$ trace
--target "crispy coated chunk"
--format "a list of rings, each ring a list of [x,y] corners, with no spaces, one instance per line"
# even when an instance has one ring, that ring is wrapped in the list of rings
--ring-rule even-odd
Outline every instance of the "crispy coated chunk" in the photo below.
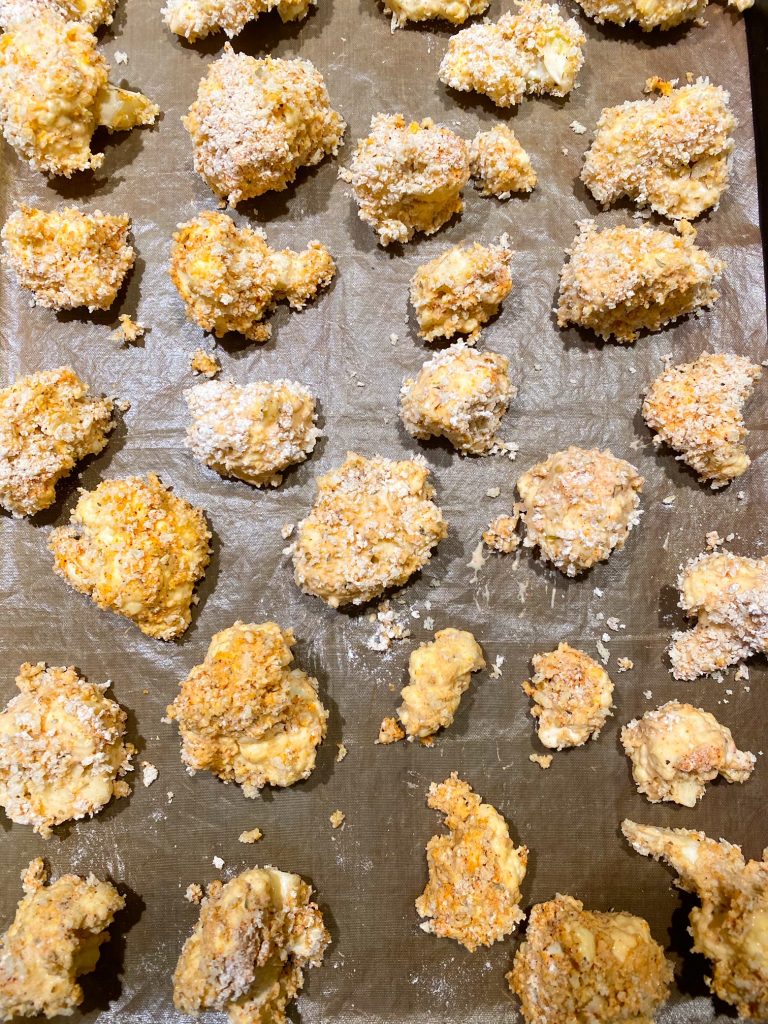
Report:
[[[644,919],[624,912],[593,912],[584,910],[583,903],[571,897],[558,894],[553,900],[532,907],[524,941],[516,952],[512,969],[507,976],[508,983],[520,1000],[523,1018],[529,1024],[653,1024],[656,1012],[667,999],[673,975],[672,965],[666,960],[662,947],[652,938],[648,924]]]
[[[49,538],[49,547],[54,555],[54,569],[76,590],[89,596],[98,607],[130,618],[145,635],[160,639],[171,639],[182,634],[190,624],[194,586],[203,575],[210,558],[209,540],[211,536],[202,511],[164,487],[156,474],[103,481],[93,491],[83,492],[71,515],[72,525],[54,529]]]
[[[741,355],[703,353],[695,362],[669,367],[650,385],[642,407],[642,414],[650,428],[655,431],[654,444],[666,443],[680,454],[680,458],[696,472],[702,481],[710,481],[712,489],[722,487],[745,472],[751,461],[746,452],[744,443],[747,433],[743,418],[743,407],[750,397],[755,383],[762,375],[761,369]]]
[[[485,13],[491,0],[384,0],[385,12],[392,14],[392,32],[409,21],[418,22],[435,19],[443,20],[455,25],[463,24],[468,18]]]
[[[0,0],[0,28],[7,31],[24,22],[48,12],[55,14],[65,20],[82,22],[95,31],[99,26],[111,24],[116,0]]]
[[[669,29],[702,16],[708,4],[708,0],[577,0],[585,13],[599,23],[609,22],[624,26],[629,22],[637,22],[643,31],[650,31],[656,28]],[[728,0],[728,6],[743,11],[753,6],[754,0]]]
[[[280,191],[288,187],[301,167],[317,165],[328,154],[336,154],[346,126],[340,115],[332,109],[323,77],[309,61],[299,59],[257,58],[235,52],[227,42],[222,56],[210,64],[198,88],[197,98],[182,121],[193,142],[195,168],[216,195],[225,198],[233,207],[243,200],[257,197],[271,190]]]
[[[427,806],[444,814],[448,835],[432,836],[426,847],[429,877],[426,888],[415,904],[418,914],[425,919],[420,926],[425,932],[454,939],[472,952],[479,946],[489,946],[509,935],[524,916],[520,909],[521,885],[526,872],[528,853],[526,846],[515,847],[509,835],[507,823],[495,808],[485,802],[453,772],[442,784],[431,783],[428,793]]]
[[[515,504],[511,515],[503,514],[495,518],[484,532],[482,536],[483,542],[490,548],[502,554],[508,554],[518,549],[520,538],[516,532],[519,521],[519,506]]]
[[[296,583],[306,592],[321,598],[333,607],[351,603],[363,604],[390,588],[402,585],[429,560],[432,550],[448,531],[440,510],[433,500],[434,490],[428,481],[429,471],[423,460],[392,461],[380,458],[369,459],[349,452],[346,460],[340,467],[318,477],[317,496],[309,515],[299,524],[293,557]]]
[[[499,124],[487,131],[479,131],[473,139],[470,150],[470,165],[471,175],[483,195],[493,195],[500,199],[508,199],[514,192],[531,192],[536,185],[537,177],[527,153],[523,148],[512,130],[506,124]]]
[[[563,19],[556,4],[547,4],[537,0],[515,0],[517,11],[503,14],[497,22],[485,21],[462,30],[452,37],[439,69],[439,78],[445,84],[459,91],[474,91],[484,94],[500,107],[517,105],[526,94],[563,97],[571,91],[583,62],[582,47],[586,38],[574,19]]]
[[[466,142],[448,128],[435,124],[430,118],[407,123],[402,115],[385,115],[380,113],[372,117],[370,135],[358,142],[350,167],[340,169],[340,177],[350,184],[359,209],[359,218],[374,227],[381,245],[410,241],[416,232],[433,234],[464,207],[462,191],[469,178],[469,149]]]
[[[258,18],[260,14],[276,9],[283,22],[298,20],[306,16],[311,6],[317,4],[317,0],[169,0],[161,12],[165,22],[172,32],[192,42],[223,30],[230,39],[240,33],[247,23]]]
[[[304,968],[319,966],[330,938],[319,909],[310,899],[313,890],[298,875],[267,867],[247,870],[224,885],[216,883],[209,887],[207,896],[202,902],[199,920],[184,945],[174,974],[173,1005],[182,1012],[195,1015],[202,1010],[226,1011],[232,1024],[287,1024],[286,1008],[304,987]]]

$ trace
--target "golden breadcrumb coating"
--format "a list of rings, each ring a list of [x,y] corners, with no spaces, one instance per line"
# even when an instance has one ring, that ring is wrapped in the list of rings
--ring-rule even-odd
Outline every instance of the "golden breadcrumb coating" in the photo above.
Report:
[[[317,0],[169,0],[161,12],[165,22],[172,32],[192,42],[223,30],[230,39],[240,33],[247,23],[258,18],[260,14],[276,9],[283,22],[298,20],[306,16],[311,6],[317,4]]]
[[[507,981],[520,1000],[523,1018],[529,1024],[653,1024],[656,1012],[667,999],[673,975],[672,965],[666,960],[662,947],[652,938],[648,924],[644,919],[624,912],[593,912],[584,910],[582,901],[558,893],[555,899],[535,905],[531,910],[524,940],[518,948]]]
[[[196,1015],[201,1010],[226,1011],[232,1024],[287,1024],[286,1008],[304,987],[304,968],[319,966],[330,938],[319,909],[310,899],[313,890],[298,875],[267,867],[247,870],[225,884],[212,883],[202,904],[198,921],[183,947],[173,978],[173,1003],[180,1012]]]
[[[108,309],[113,303],[127,273],[133,265],[136,253],[128,241],[130,219],[127,215],[111,216],[98,210],[91,214],[85,214],[72,207],[49,213],[22,204],[9,218],[1,231],[5,254],[3,261],[16,275],[21,286],[32,291],[38,305],[60,310],[86,306],[91,311]]]
[[[397,742],[405,737],[405,732],[394,717],[388,717],[382,720],[376,744],[387,745]]]
[[[38,17],[45,12],[52,12],[67,21],[82,22],[95,31],[99,26],[112,24],[116,0],[0,0],[0,28],[7,31],[28,20]]]
[[[383,0],[385,12],[392,15],[392,32],[409,21],[418,22],[435,19],[447,21],[454,25],[463,24],[468,18],[482,14],[487,10],[490,0]]]
[[[489,946],[509,935],[524,916],[520,909],[521,887],[526,871],[528,851],[525,846],[515,847],[509,835],[507,823],[495,808],[485,803],[455,772],[441,784],[430,784],[427,802],[429,807],[444,814],[448,835],[432,836],[426,847],[429,879],[423,894],[415,901],[416,911],[425,919],[420,926],[423,931],[457,940],[471,952],[479,946]]]
[[[206,769],[225,781],[241,785],[245,797],[255,797],[266,784],[285,787],[309,776],[315,765],[316,749],[326,734],[327,712],[319,701],[316,680],[297,668],[290,669],[294,637],[291,630],[284,631],[274,623],[244,624],[240,621],[213,636],[203,663],[195,667],[181,684],[179,695],[167,709],[168,718],[178,721],[182,740],[182,759],[191,774]]]
[[[89,398],[88,387],[69,366],[48,371],[40,371],[19,379],[10,386],[0,391],[0,505],[17,516],[32,515],[50,506],[56,499],[55,489],[59,480],[69,475],[80,460],[103,450],[107,443],[107,436],[115,425],[112,417],[114,405],[110,399]]]
[[[379,113],[372,118],[369,136],[359,141],[349,168],[342,168],[338,175],[351,185],[360,219],[374,227],[381,245],[410,241],[416,232],[432,234],[465,208],[461,192],[469,179],[469,148],[466,142],[448,128],[435,124],[430,118],[407,123],[401,114],[387,115]]]
[[[678,580],[678,587],[681,593],[679,603],[689,617],[698,619],[694,628],[673,634],[669,653],[674,678],[690,681],[702,675],[722,670],[754,654],[768,652],[768,558],[750,558],[735,555],[729,552],[700,554],[684,568]]]
[[[516,532],[519,521],[519,507],[517,503],[513,508],[511,515],[503,514],[497,517],[491,522],[482,536],[483,542],[491,549],[504,554],[516,551],[521,540]]]
[[[201,348],[195,349],[190,364],[190,368],[196,374],[202,375],[209,379],[213,378],[221,372],[221,363],[215,355]]]
[[[390,588],[402,585],[429,560],[433,549],[447,534],[447,527],[440,510],[433,500],[434,490],[428,481],[430,471],[422,459],[395,461],[379,458],[368,459],[350,451],[341,466],[320,476],[317,481],[317,496],[309,514],[299,525],[293,555],[296,582],[305,592],[320,597],[332,607],[348,604],[363,604]]]
[[[300,309],[334,278],[336,267],[329,251],[319,241],[312,241],[304,252],[271,249],[261,229],[237,228],[228,215],[209,211],[178,227],[172,239],[170,276],[184,303],[188,318],[218,338],[235,331],[252,341],[265,342],[271,335],[271,326],[261,322],[278,301],[286,300],[293,309]]]
[[[740,1017],[761,1020],[768,1019],[768,851],[764,851],[762,861],[745,861],[740,848],[723,840],[715,841],[700,832],[640,825],[626,819],[622,824],[623,834],[638,853],[666,861],[678,874],[677,886],[698,896],[701,906],[692,909],[689,918],[694,950],[712,961],[712,976],[706,978],[708,986],[719,998],[735,1007]]]
[[[316,426],[316,407],[314,398],[302,385],[286,380],[255,382],[242,386],[229,382],[211,381],[199,384],[184,393],[192,419],[187,435],[187,443],[196,457],[223,476],[234,477],[256,486],[278,486],[282,481],[282,472],[292,465],[303,462],[313,450],[320,432]]]
[[[753,364],[745,357],[732,354],[713,354],[703,353],[695,362],[669,367],[650,385],[642,406],[642,414],[649,427],[657,432],[652,440],[656,446],[665,443],[680,453],[679,458],[692,468],[702,481],[709,481],[713,489],[725,486],[732,480],[745,472],[751,461],[746,451],[744,442],[748,432],[744,424],[743,409],[752,393],[755,382],[762,377],[761,367]]]
[[[607,206],[626,196],[640,208],[649,207],[655,212],[673,219],[693,219],[717,204],[728,183],[728,159],[733,146],[731,133],[736,123],[728,107],[729,95],[724,89],[710,84],[708,79],[699,78],[696,82],[654,99],[642,100],[603,109],[597,124],[595,138],[586,155],[581,178],[597,201]]]
[[[92,491],[82,493],[71,515],[72,525],[53,529],[47,544],[54,555],[54,570],[76,590],[89,596],[98,607],[129,618],[147,635],[159,639],[171,639],[181,635],[190,625],[194,586],[204,573],[210,559],[210,535],[203,512],[167,489],[154,473],[147,476],[103,481]]]
[[[643,31],[650,31],[656,28],[669,29],[686,22],[695,20],[703,16],[709,0],[577,0],[585,13],[599,23],[609,22],[624,26],[629,22],[637,22]],[[728,6],[733,7],[742,12],[753,6],[754,0],[728,0]]]
[[[226,199],[231,206],[273,190],[282,191],[293,181],[300,167],[316,165],[329,154],[336,154],[346,127],[342,118],[331,106],[324,79],[311,62],[299,59],[257,58],[235,52],[227,42],[222,56],[210,64],[198,88],[197,98],[182,121],[194,144],[194,166],[215,194]]]
[[[160,109],[141,94],[119,89],[108,82],[109,65],[97,49],[97,40],[91,29],[83,22],[67,21],[48,11],[42,11],[38,16],[17,25],[0,37],[0,124],[6,141],[35,169],[49,175],[69,176],[75,172],[102,166],[104,155],[91,153],[90,146],[92,135],[99,124],[121,132],[137,125],[153,124]]]
[[[538,181],[528,154],[523,148],[512,130],[506,124],[498,124],[489,130],[477,132],[471,144],[470,153],[470,172],[482,195],[493,195],[500,199],[509,199],[512,193],[532,191]]]
[[[48,667],[42,662],[35,665],[24,663],[15,682],[20,692],[0,714],[0,804],[12,822],[33,825],[34,830],[46,839],[55,825],[96,814],[114,797],[124,797],[130,793],[129,785],[119,779],[130,770],[134,747],[124,742],[126,713],[118,704],[104,695],[109,684],[90,684],[74,668]]]
[[[525,94],[563,97],[571,91],[583,62],[582,46],[587,39],[574,19],[563,19],[556,4],[547,4],[537,0],[515,0],[516,13],[506,12],[497,22],[485,21],[462,30],[452,37],[439,69],[439,79],[451,88],[462,91],[474,91],[484,94],[500,107],[509,107],[518,104]]]
[[[532,657],[534,676],[522,684],[522,689],[534,701],[531,713],[537,721],[537,732],[540,742],[547,748],[559,750],[569,747],[576,747],[598,737],[607,719],[611,715],[613,684],[605,669],[587,654],[561,642],[556,650]]]
[[[635,342],[641,330],[656,331],[672,321],[714,303],[719,296],[713,285],[726,265],[694,244],[695,231],[686,221],[680,222],[677,234],[643,226],[632,228],[621,226],[597,231],[594,221],[581,221],[579,225],[580,232],[568,253],[570,258],[561,271],[557,321],[560,328],[572,324],[592,330],[603,339],[613,338],[622,343]]]
[[[134,321],[129,314],[120,314],[118,318],[118,326],[110,335],[111,340],[117,341],[121,344],[132,344],[142,338],[148,329],[144,324]]]
[[[111,883],[99,880],[91,873],[86,880],[72,874],[64,875],[46,886],[47,872],[41,858],[31,861],[22,878],[25,895],[18,904],[13,922],[0,939],[0,1021],[9,1021],[18,1016],[28,1017],[70,1015],[83,999],[83,990],[76,980],[78,976],[92,972],[99,958],[100,946],[109,939],[108,929],[116,913],[124,907],[125,901]]]
[[[518,479],[517,487],[522,500],[519,509],[526,531],[524,547],[538,547],[541,558],[551,562],[567,576],[576,576],[623,547],[629,532],[639,521],[638,504],[644,481],[631,464],[612,455],[611,451],[587,450],[572,446],[566,450],[550,455],[545,461],[534,466]]]

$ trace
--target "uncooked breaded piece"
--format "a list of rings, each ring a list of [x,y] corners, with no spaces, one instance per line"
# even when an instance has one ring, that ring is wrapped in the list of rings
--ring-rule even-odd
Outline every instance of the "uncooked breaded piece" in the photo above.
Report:
[[[635,342],[641,330],[656,331],[678,318],[713,304],[719,296],[713,285],[726,266],[694,244],[696,232],[685,220],[677,226],[679,234],[642,226],[633,228],[621,226],[598,231],[593,221],[581,221],[579,225],[580,232],[567,254],[571,257],[561,271],[557,321],[560,328],[572,324],[592,330],[603,339],[613,338],[622,343]]]
[[[452,37],[439,69],[439,78],[446,85],[460,91],[475,91],[487,96],[499,107],[509,107],[518,104],[525,94],[563,97],[571,91],[583,62],[582,46],[587,39],[574,19],[564,20],[557,5],[543,3],[539,0],[514,0],[518,11],[504,13],[497,22],[485,21],[462,30]]]
[[[19,824],[30,824],[44,839],[49,836],[53,827],[67,821],[95,815],[112,799],[130,795],[130,785],[120,780],[130,769],[134,747],[124,742],[126,714],[119,704],[104,695],[109,683],[93,684],[80,677],[74,668],[47,668],[42,662],[35,665],[24,663],[15,682],[20,692],[0,714],[0,803],[9,819]]]
[[[609,22],[624,26],[629,22],[637,22],[643,31],[650,31],[656,28],[669,29],[702,16],[708,4],[708,0],[577,0],[585,13],[599,23]],[[744,11],[753,5],[754,0],[728,0],[728,6]]]
[[[487,131],[479,131],[472,141],[470,151],[470,163],[471,175],[477,184],[482,195],[493,195],[500,199],[508,199],[513,192],[531,192],[536,185],[537,177],[529,157],[510,128],[504,124],[499,124]]]
[[[674,678],[690,681],[702,675],[722,670],[752,655],[768,652],[768,558],[750,558],[735,555],[729,552],[703,553],[685,566],[678,580],[680,595],[679,604],[688,617],[697,619],[696,625],[691,629],[673,634],[669,653]]]
[[[56,14],[65,20],[82,22],[95,31],[99,26],[111,24],[116,0],[0,0],[0,28],[7,31],[21,23],[40,16],[42,13],[49,12]]]
[[[623,547],[629,532],[639,521],[638,504],[644,481],[629,462],[617,458],[609,451],[587,450],[572,446],[566,450],[550,455],[545,461],[534,466],[518,479],[517,487],[522,500],[519,509],[526,531],[524,547],[539,547],[540,558],[551,562],[567,576],[576,576]]]
[[[469,149],[466,142],[448,128],[436,124],[429,118],[408,123],[401,114],[387,115],[379,113],[372,118],[369,136],[359,141],[349,168],[341,168],[339,177],[351,184],[360,219],[374,227],[381,245],[410,241],[416,232],[432,234],[465,208],[461,193],[469,178]]]
[[[347,124],[331,106],[324,79],[311,62],[299,59],[257,58],[235,52],[227,42],[222,56],[210,64],[198,88],[197,98],[182,121],[194,144],[194,166],[215,194],[226,199],[233,207],[243,200],[257,197],[271,190],[280,191],[288,187],[301,167],[316,165],[329,154],[336,154]]]
[[[748,433],[743,421],[743,407],[750,397],[755,383],[762,375],[761,367],[753,364],[745,357],[732,354],[713,354],[703,353],[695,362],[669,367],[650,385],[642,407],[642,414],[649,427],[657,432],[652,440],[656,446],[664,442],[680,453],[679,458],[692,468],[702,481],[709,481],[713,489],[725,486],[732,480],[745,472],[751,461],[745,450],[744,441]]]
[[[437,19],[449,22],[454,25],[463,24],[468,18],[482,14],[487,10],[490,0],[383,0],[385,12],[392,14],[392,32],[409,21],[416,22]]]
[[[607,719],[611,715],[613,684],[605,669],[585,653],[561,642],[555,651],[533,657],[534,676],[522,684],[522,689],[534,701],[531,713],[536,720],[538,738],[545,747],[558,750],[578,746],[598,737]]]
[[[430,471],[422,459],[395,461],[380,458],[368,459],[350,451],[341,466],[320,476],[317,481],[317,496],[308,516],[299,523],[293,555],[296,582],[305,592],[319,597],[333,607],[349,604],[363,604],[390,588],[402,585],[429,560],[433,549],[447,534],[447,527],[440,510],[433,500],[434,490],[428,481]]]
[[[22,878],[25,895],[18,904],[13,922],[0,939],[0,1020],[9,1021],[16,1017],[26,1017],[70,1015],[83,999],[83,990],[76,980],[78,976],[92,972],[99,958],[100,946],[109,939],[108,929],[116,913],[124,907],[125,901],[111,883],[98,880],[92,873],[85,880],[71,873],[46,886],[47,872],[41,858],[31,861]]]
[[[712,961],[712,976],[705,978],[709,987],[719,998],[736,1007],[740,1017],[762,1020],[768,1019],[768,851],[764,851],[762,861],[745,861],[740,848],[723,840],[715,841],[700,832],[640,825],[626,819],[622,824],[623,834],[638,853],[666,861],[678,874],[677,886],[699,897],[702,906],[691,909],[689,918],[694,950]]]
[[[448,835],[432,836],[426,847],[429,879],[423,894],[415,901],[416,911],[425,919],[420,926],[423,931],[456,940],[472,952],[479,946],[489,946],[509,935],[524,916],[520,909],[521,887],[526,871],[528,851],[525,846],[515,847],[509,835],[507,823],[495,808],[485,803],[455,772],[441,784],[431,783],[428,793],[427,806],[444,814]]]
[[[653,1024],[656,1012],[667,999],[674,970],[644,919],[624,912],[593,912],[584,910],[582,901],[558,893],[555,899],[535,905],[531,911],[524,939],[517,951],[507,981],[520,1000],[525,1024]]]
[[[97,40],[90,28],[82,22],[66,21],[55,14],[43,10],[38,16],[17,25],[0,37],[0,124],[6,141],[35,169],[49,175],[69,176],[77,171],[99,168],[103,163],[105,155],[91,153],[90,146],[93,133],[100,124],[115,131],[154,123],[160,109],[141,94],[118,88],[108,82],[109,65],[97,49]]]
[[[519,521],[519,506],[515,504],[511,515],[503,514],[495,518],[490,524],[482,536],[483,543],[493,550],[505,554],[515,551],[519,547],[520,539],[516,532]]]
[[[169,0],[161,12],[165,22],[172,32],[192,42],[223,30],[230,39],[240,33],[247,23],[258,18],[260,14],[276,9],[283,22],[298,20],[306,16],[310,7],[317,4],[317,0]]]
[[[316,426],[316,402],[306,388],[294,382],[279,380],[272,382],[255,382],[240,386],[232,382],[209,381],[197,385],[184,393],[193,420],[187,432],[187,443],[196,457],[223,476],[236,478],[256,486],[278,486],[282,481],[282,472],[291,466],[304,461],[313,450],[320,432]]]
[[[87,595],[98,607],[129,618],[147,635],[159,639],[171,639],[181,635],[189,627],[195,586],[204,573],[210,559],[209,532],[203,512],[165,487],[156,474],[103,481],[92,491],[82,493],[70,517],[73,525],[54,528],[47,543],[54,556],[54,570],[76,590]]]
[[[17,516],[32,515],[50,506],[55,500],[57,482],[70,474],[80,460],[100,452],[107,445],[107,435],[115,426],[112,416],[114,406],[110,399],[95,399],[88,396],[88,387],[69,366],[41,372],[20,378],[7,388],[0,390],[0,505]]]

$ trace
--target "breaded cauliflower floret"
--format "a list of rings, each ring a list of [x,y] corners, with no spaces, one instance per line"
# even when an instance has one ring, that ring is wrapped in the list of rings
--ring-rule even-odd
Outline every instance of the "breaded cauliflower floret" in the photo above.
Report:
[[[23,22],[38,17],[47,11],[56,14],[65,20],[82,22],[95,31],[99,26],[111,24],[116,0],[0,0],[0,28],[7,31]]]
[[[407,123],[402,115],[386,115],[379,113],[372,118],[369,136],[358,142],[350,167],[340,169],[339,176],[351,184],[360,219],[372,226],[378,235],[381,245],[410,241],[416,232],[432,234],[463,209],[462,191],[469,178],[469,149],[466,142],[448,128],[435,124],[430,118]]]
[[[703,15],[709,0],[577,0],[585,13],[599,23],[609,22],[624,26],[629,22],[637,22],[643,31],[650,31],[656,28],[671,29],[682,23],[695,20]],[[733,7],[742,12],[753,6],[754,0],[728,0],[728,6]]]
[[[161,12],[165,22],[172,32],[192,42],[223,30],[230,39],[240,33],[247,23],[258,18],[260,14],[276,9],[283,22],[298,20],[306,16],[311,6],[317,4],[317,0],[169,0]]]
[[[504,13],[497,22],[485,21],[462,30],[452,37],[439,69],[439,78],[446,85],[459,91],[476,91],[489,97],[497,106],[508,107],[518,104],[525,94],[564,97],[574,88],[575,78],[583,63],[582,47],[587,39],[574,19],[563,19],[556,4],[547,4],[537,0],[515,0],[517,13]]]
[[[498,124],[489,130],[478,132],[471,143],[470,154],[470,172],[482,195],[493,195],[500,199],[507,199],[515,192],[531,192],[537,183],[537,177],[527,153],[523,148],[512,130],[506,124]]]
[[[104,156],[90,151],[91,137],[100,124],[112,130],[126,130],[138,125],[153,124],[160,110],[143,95],[115,87],[108,82],[109,65],[97,50],[97,39],[86,23],[65,21],[55,14],[43,12],[39,16],[18,25],[0,37],[0,124],[6,141],[35,169],[49,175],[71,176],[75,172],[102,166]]]
[[[511,514],[503,514],[496,517],[488,526],[482,535],[483,543],[493,550],[503,554],[508,554],[518,549],[520,538],[516,531],[519,521],[519,505],[515,504]]]
[[[598,737],[607,719],[611,714],[613,684],[605,669],[585,653],[562,642],[555,651],[533,657],[534,676],[522,684],[522,689],[534,702],[531,712],[537,723],[538,738],[543,745],[551,749],[561,750],[568,747],[576,747]]]
[[[340,115],[332,109],[323,77],[311,62],[302,59],[256,58],[235,52],[227,42],[222,56],[210,64],[198,88],[197,98],[182,121],[193,142],[195,168],[216,195],[225,198],[231,206],[273,190],[282,191],[295,179],[300,167],[316,165],[329,154],[336,154],[346,127]]]
[[[655,331],[683,316],[713,304],[720,295],[713,286],[726,264],[694,245],[695,231],[685,220],[678,225],[678,234],[643,226],[632,228],[621,226],[597,231],[594,221],[581,221],[579,225],[580,232],[568,253],[570,258],[561,271],[557,321],[560,328],[572,324],[592,330],[603,339],[613,338],[622,343],[634,342],[642,330]]]
[[[751,395],[755,383],[762,375],[761,369],[741,355],[703,353],[695,362],[668,367],[650,386],[643,402],[642,415],[651,429],[657,432],[652,440],[656,446],[664,442],[680,453],[679,458],[693,469],[702,481],[709,481],[713,489],[725,486],[732,480],[745,472],[751,461],[745,450],[744,441],[748,433],[743,421],[743,407]]]
[[[392,32],[409,21],[418,22],[435,19],[447,21],[454,25],[463,24],[468,18],[482,14],[487,10],[490,0],[383,0],[386,12],[392,15]]]
[[[76,590],[89,596],[98,607],[130,618],[146,635],[160,639],[171,639],[182,634],[190,624],[194,589],[210,560],[210,534],[202,511],[174,494],[153,473],[146,476],[103,481],[92,491],[82,493],[71,515],[72,525],[53,529],[47,544],[54,555],[54,570]]]
[[[333,279],[336,267],[328,250],[317,241],[312,241],[304,252],[271,249],[261,229],[237,228],[229,216],[222,213],[207,211],[187,223],[179,225],[172,239],[170,277],[185,304],[188,317],[202,328],[221,338],[229,332],[238,332],[251,341],[266,341],[271,335],[271,327],[261,322],[277,301],[287,300],[293,309],[300,309]]]

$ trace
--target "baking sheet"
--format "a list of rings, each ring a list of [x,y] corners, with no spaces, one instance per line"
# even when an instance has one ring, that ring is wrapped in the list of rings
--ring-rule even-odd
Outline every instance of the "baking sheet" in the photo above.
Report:
[[[677,990],[659,1020],[698,1023],[729,1018],[706,994],[701,960],[686,955],[685,898],[670,888],[671,874],[628,850],[617,829],[622,818],[701,829],[739,843],[754,857],[766,844],[765,665],[755,660],[748,681],[674,683],[663,656],[669,633],[681,624],[674,584],[679,563],[703,549],[706,530],[736,534],[732,549],[754,555],[766,550],[760,527],[766,497],[766,384],[760,384],[749,410],[751,470],[721,494],[707,491],[665,451],[656,455],[639,414],[640,394],[662,368],[662,358],[691,359],[707,348],[765,358],[766,325],[745,38],[741,20],[715,4],[706,11],[707,25],[651,37],[581,22],[588,38],[578,89],[566,101],[528,100],[507,114],[481,99],[449,93],[436,78],[450,32],[438,27],[391,31],[375,0],[324,0],[305,22],[286,26],[266,15],[234,41],[244,53],[309,57],[324,74],[333,103],[349,121],[341,162],[378,110],[441,120],[469,138],[499,118],[512,124],[540,174],[533,195],[503,204],[466,189],[466,210],[435,236],[384,252],[358,217],[333,160],[300,175],[294,188],[244,205],[237,220],[263,224],[273,245],[300,247],[315,236],[329,245],[339,264],[334,286],[301,315],[279,308],[269,344],[220,344],[224,373],[239,382],[288,376],[309,385],[320,401],[323,436],[314,455],[273,492],[224,481],[194,461],[184,446],[189,359],[204,336],[187,320],[167,274],[169,239],[175,224],[217,204],[192,167],[191,145],[179,122],[223,39],[187,47],[165,30],[155,0],[130,0],[103,37],[105,53],[128,52],[128,65],[113,64],[113,79],[147,92],[164,110],[158,127],[113,138],[98,175],[47,185],[3,147],[0,212],[4,220],[15,201],[130,213],[139,259],[117,307],[92,317],[34,309],[7,272],[0,273],[0,333],[3,385],[22,373],[69,363],[98,391],[128,399],[132,406],[105,452],[62,486],[56,506],[32,522],[0,518],[0,701],[12,697],[15,671],[23,660],[76,665],[92,680],[112,679],[115,697],[130,710],[130,736],[160,773],[158,781],[113,804],[95,819],[59,829],[48,843],[0,818],[0,920],[5,926],[21,893],[18,875],[31,857],[44,853],[56,873],[94,871],[120,882],[129,899],[86,989],[82,1020],[159,1022],[178,1018],[171,1004],[171,971],[198,911],[182,898],[187,886],[269,862],[311,879],[334,938],[322,968],[311,971],[297,1010],[303,1022],[486,1021],[518,1018],[504,980],[516,939],[470,954],[454,943],[421,933],[413,905],[427,878],[423,846],[440,825],[425,803],[426,786],[456,770],[507,817],[514,839],[532,850],[523,892],[525,906],[566,891],[595,909],[620,908],[646,917],[677,963]],[[591,134],[578,136],[568,126],[575,119],[592,129],[603,106],[639,97],[647,76],[682,77],[690,70],[728,87],[738,121],[731,187],[718,210],[700,221],[700,242],[728,263],[715,309],[625,348],[555,329],[551,314],[562,256],[581,218],[599,213],[576,177]],[[317,676],[331,720],[317,769],[307,782],[248,802],[237,788],[182,770],[175,728],[160,722],[180,680],[203,658],[211,635],[237,620],[274,620],[295,630],[297,664]],[[296,590],[280,527],[304,516],[314,496],[314,477],[339,463],[348,449],[391,457],[425,454],[450,531],[423,573],[402,591],[397,606],[410,619],[411,637],[380,654],[365,647],[375,629],[362,612],[336,612]],[[465,459],[441,444],[420,445],[407,436],[397,418],[398,389],[429,354],[407,313],[407,284],[416,266],[455,242],[493,239],[506,230],[511,238],[515,288],[480,344],[509,355],[518,392],[503,430],[520,447],[518,458]],[[190,631],[168,645],[144,637],[128,622],[98,610],[52,574],[46,539],[51,527],[66,522],[79,484],[92,489],[102,478],[151,471],[206,511],[214,533],[214,552]],[[476,576],[466,565],[487,521],[510,506],[517,473],[568,443],[606,447],[635,464],[646,479],[642,522],[623,551],[579,580],[568,580],[531,558],[492,558]],[[651,805],[636,793],[617,738],[621,724],[672,697],[694,701],[732,728],[739,747],[761,753],[753,779],[745,785],[712,784],[698,809]],[[557,755],[546,773],[527,759],[538,748],[520,682],[528,676],[530,657],[565,640],[594,654],[609,615],[626,625],[609,640],[617,710],[597,742]],[[417,745],[373,746],[380,720],[394,711],[412,647],[429,636],[427,618],[474,631],[490,663],[503,656],[502,677],[476,676],[452,727],[428,750]],[[108,336],[122,311],[151,327],[142,344],[120,348]],[[256,825],[265,833],[258,846],[242,846],[236,837]],[[627,208],[598,215],[602,226],[627,220]],[[347,814],[344,829],[332,831],[327,817],[338,807]],[[633,672],[615,672],[622,655],[635,661]],[[336,744],[343,739],[350,755],[335,764]],[[494,0],[493,18],[510,4]]]

